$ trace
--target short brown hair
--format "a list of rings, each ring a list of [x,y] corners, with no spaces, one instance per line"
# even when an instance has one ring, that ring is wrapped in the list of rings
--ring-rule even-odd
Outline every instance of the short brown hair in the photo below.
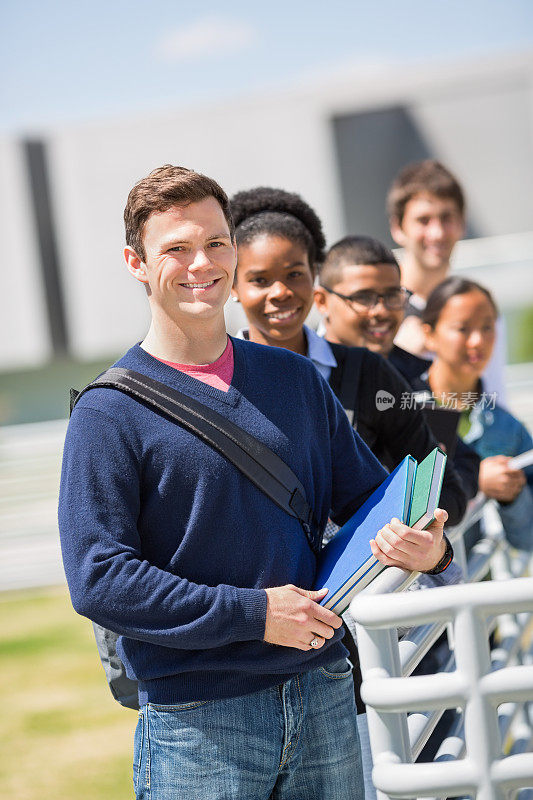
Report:
[[[234,226],[228,196],[215,180],[184,167],[167,164],[155,169],[147,176],[136,183],[129,193],[124,213],[126,244],[132,248],[143,261],[146,257],[143,241],[144,227],[150,215],[155,212],[163,212],[175,206],[184,206],[212,197],[220,204],[230,230],[231,239],[234,239]]]
[[[409,164],[400,171],[392,183],[387,196],[387,212],[390,219],[395,218],[401,226],[407,203],[415,196],[425,192],[443,199],[452,199],[456,204],[461,216],[464,216],[465,206],[465,200],[463,191],[459,183],[453,174],[437,160],[430,159]]]

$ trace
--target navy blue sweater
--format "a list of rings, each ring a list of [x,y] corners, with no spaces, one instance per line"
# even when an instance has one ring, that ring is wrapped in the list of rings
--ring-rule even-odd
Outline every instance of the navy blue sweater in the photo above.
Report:
[[[59,520],[64,566],[75,610],[121,635],[117,646],[130,676],[138,679],[140,702],[177,703],[237,696],[278,684],[300,672],[314,669],[345,654],[340,631],[317,652],[265,644],[266,588],[291,583],[304,588],[312,587],[316,562],[299,522],[282,511],[221,455],[189,432],[117,390],[101,388],[86,393],[75,407],[67,432],[60,489]],[[225,393],[165,365],[135,345],[117,364],[150,376],[197,399],[235,422],[273,449],[299,476],[322,530],[330,512],[341,524],[385,476],[383,468],[350,426],[341,407],[310,361],[287,351],[233,339],[235,366],[231,388]]]

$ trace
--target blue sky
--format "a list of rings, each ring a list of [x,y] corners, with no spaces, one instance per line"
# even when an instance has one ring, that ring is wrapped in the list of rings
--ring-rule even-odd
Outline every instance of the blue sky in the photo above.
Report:
[[[533,49],[533,2],[529,0],[362,0],[285,0],[217,2],[171,2],[167,0],[97,0],[84,4],[62,0],[0,0],[0,108],[0,130],[18,134],[74,121],[179,108],[200,102],[220,103],[231,97],[313,81],[313,76],[337,72],[350,63],[428,62]]]

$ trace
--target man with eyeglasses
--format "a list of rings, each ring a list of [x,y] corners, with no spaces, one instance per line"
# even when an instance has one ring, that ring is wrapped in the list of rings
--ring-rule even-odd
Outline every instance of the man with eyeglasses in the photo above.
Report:
[[[430,363],[395,346],[394,339],[403,319],[410,292],[401,285],[400,269],[392,252],[377,240],[362,236],[348,236],[331,247],[319,271],[319,283],[314,292],[315,303],[323,318],[323,334],[329,345],[335,364],[325,377],[343,404],[347,401],[343,389],[349,383],[352,387],[354,416],[353,423],[358,432],[383,464],[391,471],[408,452],[421,461],[437,442],[417,405],[402,400],[412,397],[410,381],[423,373]],[[449,514],[449,524],[458,524],[464,513],[467,501],[477,493],[479,458],[464,444],[459,462],[448,460],[442,488],[441,503]],[[358,729],[362,743],[366,800],[375,800],[376,794],[371,778],[372,763],[364,706],[358,703]],[[347,611],[342,618],[353,633],[355,626]],[[351,659],[357,664],[357,652],[351,648]],[[445,580],[457,580],[457,573],[449,574]],[[387,403],[379,404],[380,395]]]
[[[348,236],[331,246],[319,271],[319,284],[315,289],[315,303],[323,318],[325,339],[329,342],[338,363],[327,379],[338,395],[347,371],[345,365],[339,363],[343,350],[334,349],[339,345],[366,349],[386,359],[396,370],[389,370],[380,358],[361,358],[356,380],[357,430],[385,466],[391,470],[408,451],[420,461],[428,450],[428,429],[421,416],[417,415],[410,385],[427,370],[431,362],[410,353],[394,344],[394,339],[403,320],[410,292],[401,285],[400,268],[391,250],[372,237]],[[477,494],[479,461],[473,450],[457,439],[453,464],[460,478],[462,490],[457,486],[455,473],[450,470],[443,484],[443,504],[450,514],[450,524],[456,524],[465,511],[455,514],[457,507]],[[379,394],[389,400],[389,405],[380,407]]]
[[[394,345],[395,336],[403,321],[407,303],[411,293],[401,285],[400,269],[392,251],[373,238],[362,236],[348,236],[331,247],[320,270],[319,285],[315,290],[315,304],[323,316],[325,337],[328,341],[351,346],[365,347],[387,358],[408,381],[422,374],[431,363]]]

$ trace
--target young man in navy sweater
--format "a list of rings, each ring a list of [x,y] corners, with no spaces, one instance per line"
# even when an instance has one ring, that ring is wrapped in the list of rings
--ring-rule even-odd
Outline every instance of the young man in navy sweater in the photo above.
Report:
[[[156,800],[203,798],[342,800],[364,797],[351,672],[342,643],[341,619],[318,604],[325,592],[312,591],[316,559],[299,522],[282,511],[221,455],[187,431],[117,390],[100,388],[84,394],[73,411],[66,438],[60,495],[59,518],[64,565],[75,610],[119,634],[118,649],[131,677],[138,679],[141,710],[134,743],[134,785],[137,798]],[[317,521],[319,537],[329,515],[341,525],[385,476],[385,471],[350,426],[344,412],[310,361],[290,352],[227,337],[223,309],[232,285],[236,260],[233,226],[227,196],[213,180],[184,168],[164,166],[138,182],[129,195],[125,212],[127,269],[146,287],[152,320],[147,336],[116,362],[184,392],[230,419],[274,450],[300,478]],[[447,514],[441,510],[429,531],[416,532],[394,520],[377,533],[372,548],[382,562],[422,571],[432,569],[444,556],[443,526]]]

